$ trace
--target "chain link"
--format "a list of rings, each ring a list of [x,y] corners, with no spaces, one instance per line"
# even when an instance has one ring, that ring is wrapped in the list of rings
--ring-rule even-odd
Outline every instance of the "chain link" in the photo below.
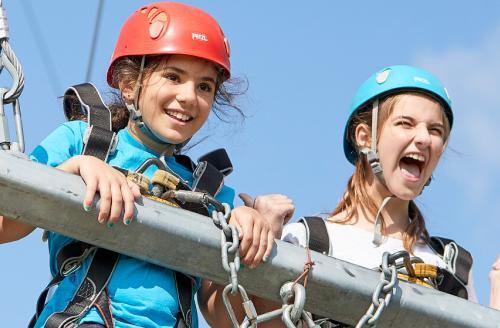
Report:
[[[212,218],[214,223],[221,231],[221,258],[222,266],[229,276],[229,283],[223,288],[222,298],[231,322],[234,328],[256,328],[259,323],[280,317],[287,328],[297,328],[296,324],[300,324],[301,318],[303,324],[309,328],[319,328],[304,309],[306,298],[306,294],[305,287],[297,282],[288,282],[283,285],[280,290],[280,294],[283,304],[281,308],[259,315],[258,316],[254,305],[243,286],[238,283],[238,272],[240,268],[239,239],[239,234],[236,227],[228,223],[231,211],[230,205],[223,203],[224,212],[217,208],[212,212]],[[229,294],[234,295],[239,294],[241,299],[246,318],[240,325],[229,299]],[[306,270],[297,280],[306,277],[312,266],[310,258],[310,254],[308,254],[308,265]],[[287,303],[293,299],[293,304]]]
[[[366,325],[369,327],[375,327],[377,322],[385,308],[388,306],[391,300],[394,288],[397,282],[397,278],[396,261],[398,258],[408,256],[408,252],[399,252],[393,256],[388,252],[383,252],[380,279],[380,280],[375,289],[372,298],[372,303],[366,313],[361,318],[355,328],[360,328]]]

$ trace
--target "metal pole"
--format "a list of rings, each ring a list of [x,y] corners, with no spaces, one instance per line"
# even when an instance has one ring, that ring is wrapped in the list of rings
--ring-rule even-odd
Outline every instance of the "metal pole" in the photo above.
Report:
[[[209,218],[144,199],[137,207],[137,216],[130,226],[118,225],[110,229],[96,223],[97,211],[87,213],[82,208],[85,187],[80,177],[68,174],[46,166],[34,163],[13,154],[0,151],[0,212],[9,217],[154,263],[213,280],[222,284],[227,284],[227,273],[222,269],[220,253],[220,232]],[[500,312],[441,292],[404,282],[400,282],[389,306],[378,321],[378,327],[500,327]],[[379,280],[379,273],[314,252],[312,258],[316,263],[308,280],[306,310],[354,325],[370,306],[372,293]],[[254,270],[242,269],[238,275],[239,281],[250,293],[279,302],[279,289],[284,282],[294,280],[302,271],[307,257],[304,249],[276,240],[276,246],[269,262],[262,264]]]

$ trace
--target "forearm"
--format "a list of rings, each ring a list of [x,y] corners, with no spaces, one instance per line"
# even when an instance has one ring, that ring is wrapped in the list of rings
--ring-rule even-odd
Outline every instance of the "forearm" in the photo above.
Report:
[[[35,227],[25,223],[15,220],[10,219],[4,216],[0,216],[0,244],[15,241],[20,239],[26,236],[33,231]]]
[[[209,325],[212,327],[232,328],[233,327],[223,301],[222,294],[225,287],[204,279],[202,287],[198,293],[198,302],[200,309]],[[263,314],[280,308],[281,304],[276,303],[254,296],[250,296],[256,308],[257,314]],[[229,294],[229,298],[236,317],[240,325],[245,316],[245,315],[242,305],[243,299],[242,301],[240,294],[234,295]],[[266,328],[284,327],[284,326],[280,315],[278,318],[257,324],[259,327]]]
[[[223,301],[222,295],[224,287],[208,280],[202,280],[202,286],[198,292],[198,304],[205,319],[211,327],[231,328],[233,327]],[[236,296],[230,295],[230,300],[239,323],[244,317],[244,312],[241,306],[241,302],[237,294]]]
[[[0,215],[0,243],[5,243],[15,241],[20,239],[26,236],[36,228],[34,226]],[[70,173],[79,174],[79,161],[81,160],[81,156],[79,155],[71,158],[57,166],[57,169]]]

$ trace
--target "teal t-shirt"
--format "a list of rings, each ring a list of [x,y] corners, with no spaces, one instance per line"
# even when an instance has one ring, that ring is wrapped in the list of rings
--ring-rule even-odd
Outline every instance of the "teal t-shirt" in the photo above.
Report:
[[[108,290],[115,327],[119,328],[144,327],[174,327],[179,307],[173,274],[172,270],[121,254],[120,259],[109,283]],[[71,121],[63,124],[52,133],[38,146],[32,152],[31,159],[54,167],[75,155],[81,154],[83,147],[83,136],[88,124],[81,121]],[[109,156],[108,164],[130,170],[135,170],[148,158],[158,157],[159,154],[140,143],[131,136],[127,129],[119,130],[116,151]],[[43,327],[46,320],[52,313],[62,311],[70,301],[84,277],[90,263],[90,257],[85,260],[80,269],[66,277],[59,285],[46,305],[37,322],[35,327]],[[74,240],[68,237],[55,233],[50,232],[48,242],[50,257],[50,269],[53,276],[57,273],[56,259],[58,253],[61,248]],[[174,157],[164,157],[164,163],[182,178],[191,185],[192,181],[192,173],[175,161]],[[232,207],[234,199],[234,189],[224,186],[217,196],[218,200],[227,203]],[[93,307],[80,322],[103,322],[97,310]],[[144,174],[151,178],[157,168],[151,165]],[[192,311],[193,317],[193,327],[198,327],[196,311]],[[193,310],[195,306],[193,299],[192,304]],[[198,287],[201,279],[197,279]]]

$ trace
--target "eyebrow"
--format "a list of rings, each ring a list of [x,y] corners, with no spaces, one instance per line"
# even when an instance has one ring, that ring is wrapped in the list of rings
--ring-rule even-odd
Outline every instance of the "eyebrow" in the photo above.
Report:
[[[188,74],[187,71],[184,70],[180,68],[173,66],[168,66],[164,69],[169,70],[171,70],[177,73],[184,75]],[[213,82],[211,83],[216,84],[216,80],[214,78],[207,76],[203,77],[200,79],[203,81]]]
[[[415,122],[415,119],[413,117],[409,116],[402,115],[400,116],[395,117],[395,119],[405,119],[409,120],[413,122]],[[436,123],[430,123],[429,126],[438,127],[444,128],[444,124],[439,122],[434,122]]]

